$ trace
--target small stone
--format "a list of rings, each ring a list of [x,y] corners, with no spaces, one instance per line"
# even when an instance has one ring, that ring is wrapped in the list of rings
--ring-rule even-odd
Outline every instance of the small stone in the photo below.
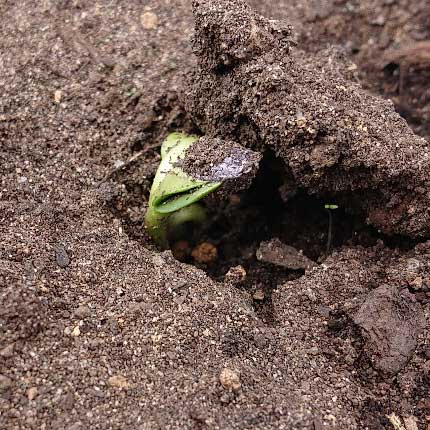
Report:
[[[302,269],[309,270],[317,264],[296,249],[283,243],[278,238],[274,238],[269,241],[265,241],[261,242],[256,252],[256,256],[258,260],[267,263],[293,270],[298,270]]]
[[[60,103],[62,96],[62,91],[60,90],[56,90],[54,93],[54,100],[56,104]]]
[[[253,299],[257,301],[263,301],[265,297],[264,291],[262,289],[258,289],[254,292],[253,297]]]
[[[233,206],[237,206],[241,203],[241,199],[240,195],[236,194],[231,194],[228,199],[230,204]]]
[[[38,393],[38,388],[36,387],[32,387],[27,390],[27,397],[29,400],[30,401],[34,400],[37,397]]]
[[[386,20],[386,18],[382,14],[380,15],[371,21],[371,24],[378,26],[383,26],[385,24]]]
[[[7,358],[9,358],[13,356],[15,345],[14,343],[11,343],[1,350],[0,351],[0,356]]]
[[[6,391],[8,389],[12,386],[12,381],[9,377],[0,374],[0,392]]]
[[[410,258],[406,260],[407,266],[406,268],[408,273],[417,273],[419,272],[421,268],[421,264],[419,260],[414,258]]]
[[[64,395],[61,399],[61,406],[63,410],[70,411],[74,406],[75,402],[75,398],[72,392],[68,392],[68,393]]]
[[[419,290],[421,289],[423,285],[423,281],[422,277],[417,277],[408,283],[414,290]]]
[[[123,376],[121,375],[114,375],[116,376],[111,376],[108,380],[108,384],[113,387],[123,389],[127,389],[129,386],[127,379]]]
[[[141,23],[143,28],[147,30],[151,30],[156,28],[158,24],[158,18],[156,14],[152,12],[146,12],[141,15]]]
[[[192,257],[199,263],[206,263],[206,264],[214,262],[217,258],[217,248],[212,244],[208,242],[203,242],[193,249],[192,253]]]
[[[70,263],[70,259],[66,250],[64,246],[60,244],[59,244],[54,247],[55,257],[57,264],[62,268],[66,268]]]
[[[78,326],[74,327],[74,328],[71,333],[71,336],[76,337],[78,337],[81,333],[80,328],[81,327]]]
[[[309,354],[313,355],[317,355],[319,351],[318,347],[311,347],[308,351]]]
[[[74,311],[74,315],[78,318],[80,319],[84,319],[90,316],[92,312],[91,313],[91,309],[87,306],[85,305],[81,305]]]
[[[240,389],[241,385],[240,378],[238,374],[234,371],[230,369],[226,368],[224,368],[221,372],[219,378],[220,382],[225,389],[236,391]]]
[[[403,417],[404,425],[406,430],[418,430],[417,421],[417,419],[413,416],[405,416],[407,417]]]
[[[236,265],[238,266],[231,267],[226,274],[224,278],[224,282],[227,282],[233,284],[238,284],[242,282],[246,279],[246,272],[242,265]]]

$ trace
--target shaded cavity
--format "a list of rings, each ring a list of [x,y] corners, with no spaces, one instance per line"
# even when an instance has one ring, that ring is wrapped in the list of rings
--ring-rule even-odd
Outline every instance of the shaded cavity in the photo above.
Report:
[[[389,247],[410,250],[418,241],[402,236],[385,236],[367,224],[363,214],[342,206],[342,201],[354,203],[355,196],[338,196],[338,200],[330,196],[323,198],[310,195],[304,190],[297,188],[291,174],[283,161],[268,149],[261,159],[258,172],[247,189],[229,196],[219,190],[203,199],[208,213],[208,221],[198,230],[184,226],[182,238],[178,237],[172,245],[172,251],[176,258],[205,270],[208,275],[218,281],[224,281],[229,269],[241,265],[246,273],[244,279],[236,283],[237,288],[246,288],[253,296],[256,312],[268,323],[275,323],[275,317],[272,311],[271,296],[273,289],[286,281],[295,279],[303,275],[304,269],[294,270],[257,259],[257,252],[262,242],[278,238],[281,243],[296,249],[317,264],[322,263],[330,253],[343,246],[375,246],[380,239]],[[145,201],[149,197],[146,187],[134,183],[130,180],[121,186],[124,192],[119,194],[111,205],[116,216],[122,219],[125,232],[132,238],[144,242],[146,246],[151,243],[145,232],[143,224],[144,207],[141,215],[131,217],[130,205],[137,205],[137,201]],[[325,205],[337,205],[337,209],[327,209]],[[122,199],[128,195],[128,202]]]

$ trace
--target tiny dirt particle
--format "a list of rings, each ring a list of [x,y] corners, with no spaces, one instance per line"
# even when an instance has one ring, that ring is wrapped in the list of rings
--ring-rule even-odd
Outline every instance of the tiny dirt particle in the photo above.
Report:
[[[129,384],[127,380],[124,376],[120,375],[114,375],[116,376],[111,376],[108,380],[108,384],[111,386],[115,388],[118,388],[125,389],[129,387]]]
[[[257,301],[263,301],[265,297],[264,291],[262,289],[258,289],[254,292],[253,297],[253,299]]]
[[[246,272],[242,265],[236,265],[238,266],[231,267],[228,271],[225,276],[224,281],[229,283],[236,284],[240,283],[244,281],[246,277]]]
[[[0,351],[0,356],[7,358],[9,358],[13,356],[15,345],[16,344],[12,343],[8,345],[1,350]]]
[[[208,242],[203,242],[193,249],[192,253],[192,257],[199,263],[206,263],[206,264],[214,262],[217,258],[217,248],[212,244]]]
[[[9,377],[0,374],[0,392],[5,391],[11,387],[12,385],[12,381]]]
[[[158,18],[156,14],[152,12],[146,12],[141,15],[141,23],[143,28],[147,30],[151,30],[156,28],[158,25]]]
[[[56,263],[62,268],[66,268],[70,263],[70,258],[64,246],[60,244],[59,244],[54,247],[54,248]]]
[[[236,391],[240,389],[241,385],[239,374],[234,371],[230,369],[226,368],[224,368],[221,372],[219,378],[221,385],[226,389]]]
[[[36,387],[32,387],[27,390],[27,397],[29,400],[30,401],[34,400],[37,397],[38,393],[38,388]]]

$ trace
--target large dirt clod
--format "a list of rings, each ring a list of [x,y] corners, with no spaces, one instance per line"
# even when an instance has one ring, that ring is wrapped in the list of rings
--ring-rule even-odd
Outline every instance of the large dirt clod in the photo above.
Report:
[[[402,118],[395,112],[391,103],[372,96],[350,79],[353,68],[334,50],[321,51],[317,56],[298,51],[290,52],[290,29],[284,24],[259,17],[242,1],[216,0],[194,2],[194,12],[196,20],[195,51],[198,56],[198,67],[188,76],[188,84],[182,94],[182,102],[187,112],[206,134],[239,141],[262,151],[270,148],[284,160],[298,185],[313,194],[334,197],[345,206],[363,214],[371,224],[388,234],[397,233],[415,237],[428,235],[430,231],[430,194],[429,190],[430,154],[428,142],[413,133]],[[267,35],[259,45],[255,41],[255,34]]]
[[[366,339],[366,348],[372,359],[376,368],[388,373],[397,373],[409,360],[417,344],[417,339],[425,323],[424,315],[421,306],[416,301],[413,295],[404,289],[400,293],[399,288],[383,285],[370,293],[354,318],[354,322],[360,326]]]

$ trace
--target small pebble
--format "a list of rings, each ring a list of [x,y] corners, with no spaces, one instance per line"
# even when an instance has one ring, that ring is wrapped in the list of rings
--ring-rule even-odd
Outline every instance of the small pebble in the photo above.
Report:
[[[66,268],[70,263],[70,259],[66,250],[64,246],[60,244],[59,244],[54,247],[54,248],[56,263],[62,268]]]
[[[236,391],[240,389],[241,385],[240,379],[238,374],[232,370],[227,368],[224,368],[221,372],[219,378],[220,382],[225,389]]]
[[[108,380],[108,384],[113,387],[118,388],[125,389],[129,387],[128,381],[127,380],[124,376],[120,375],[114,375],[116,376],[111,376]]]
[[[6,390],[12,386],[12,381],[9,377],[0,374],[0,392],[1,392]]]
[[[141,15],[141,23],[143,28],[149,30],[155,29],[157,27],[158,23],[158,18],[156,14],[152,12],[146,12]]]
[[[37,387],[32,387],[27,390],[27,398],[31,401],[35,399],[37,397],[38,391]]]
[[[236,265],[238,266],[231,267],[226,274],[223,281],[233,284],[238,284],[242,282],[246,279],[246,272],[242,265]]]
[[[0,351],[0,356],[7,358],[9,358],[13,356],[15,344],[13,343],[11,343],[1,350]]]
[[[91,314],[92,313],[90,308],[89,307],[85,305],[80,305],[74,312],[74,314],[77,318],[82,319],[88,318]]]
[[[54,100],[56,104],[60,103],[62,96],[62,91],[60,90],[56,90],[54,93]]]
[[[253,297],[253,299],[257,301],[263,301],[265,297],[264,291],[262,289],[258,289],[254,292]]]
[[[409,283],[410,286],[415,290],[420,290],[423,286],[423,281],[422,277],[418,277],[416,278],[410,282]]]

